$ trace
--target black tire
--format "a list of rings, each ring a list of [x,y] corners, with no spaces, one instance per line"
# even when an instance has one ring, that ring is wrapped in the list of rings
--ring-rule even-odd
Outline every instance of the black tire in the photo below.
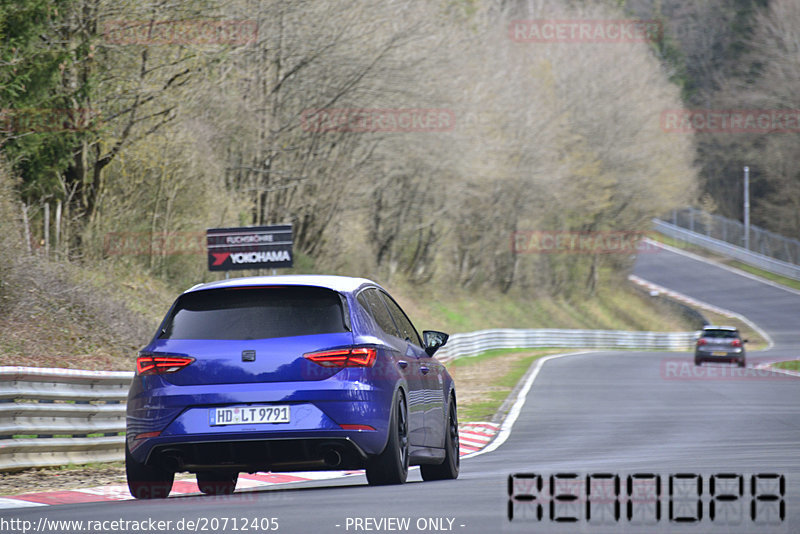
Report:
[[[695,365],[698,366],[702,366],[702,360],[698,358],[695,358]]]
[[[742,368],[745,367],[746,363],[747,362],[743,359],[742,359],[738,361],[738,367]]]
[[[157,499],[166,498],[169,494],[172,488],[174,480],[174,472],[169,471],[153,466],[149,466],[141,463],[134,459],[130,453],[126,444],[125,453],[125,462],[127,483],[130,492],[133,497],[137,499]]]
[[[379,485],[402,484],[406,481],[409,467],[408,411],[403,392],[399,390],[393,406],[389,424],[389,436],[384,450],[379,454],[371,458],[367,463],[366,472],[367,479],[370,485]]]
[[[200,472],[196,473],[197,484],[201,492],[208,495],[228,495],[234,493],[238,478],[239,472],[231,472],[209,471],[207,472]]]
[[[455,479],[459,476],[460,462],[460,447],[458,431],[458,420],[455,399],[451,397],[449,402],[448,415],[445,422],[445,431],[446,435],[445,444],[446,455],[444,461],[439,465],[424,464],[420,466],[421,473],[423,480],[427,481],[438,480],[450,480]]]

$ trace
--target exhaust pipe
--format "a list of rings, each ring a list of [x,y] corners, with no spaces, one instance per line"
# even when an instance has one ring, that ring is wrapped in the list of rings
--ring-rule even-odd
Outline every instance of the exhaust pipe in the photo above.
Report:
[[[323,454],[323,460],[326,466],[331,467],[336,467],[340,465],[342,461],[341,453],[335,449],[331,448],[326,450]]]
[[[179,451],[170,451],[168,450],[163,453],[160,460],[163,467],[168,470],[175,472],[179,472],[184,470],[184,464],[183,459]]]

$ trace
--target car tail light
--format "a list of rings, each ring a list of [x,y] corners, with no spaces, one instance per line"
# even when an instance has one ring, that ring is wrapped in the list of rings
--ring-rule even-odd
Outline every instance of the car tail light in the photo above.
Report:
[[[734,339],[731,343],[732,346],[735,347],[741,347],[741,341],[738,339]]]
[[[143,444],[145,439],[154,437],[158,437],[161,433],[161,431],[142,433],[135,435],[133,439],[129,444],[129,450],[132,451],[136,449]]]
[[[140,440],[154,437],[158,437],[161,433],[161,431],[155,431],[153,432],[141,433],[134,436],[134,440]]]
[[[376,349],[372,348],[347,348],[332,350],[322,351],[304,354],[305,358],[321,366],[338,368],[349,367],[372,367],[376,359]]]
[[[704,339],[702,338],[698,340],[697,343],[698,346],[705,345],[707,344],[707,341]]]
[[[348,430],[369,431],[373,431],[376,429],[370,425],[354,424],[340,424],[339,426],[343,429]]]
[[[140,353],[136,361],[137,374],[142,375],[147,375],[173,373],[182,369],[196,360],[193,357],[173,355],[160,355],[144,353]]]

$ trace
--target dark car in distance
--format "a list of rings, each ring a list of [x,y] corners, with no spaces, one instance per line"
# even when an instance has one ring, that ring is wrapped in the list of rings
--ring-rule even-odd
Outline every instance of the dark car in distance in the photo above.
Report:
[[[739,367],[744,367],[746,363],[745,344],[748,340],[742,339],[737,328],[729,326],[709,326],[704,327],[696,341],[695,354],[695,365],[700,365],[704,362],[718,362],[737,363]]]
[[[232,279],[195,286],[178,297],[149,344],[140,351],[127,403],[126,470],[129,489],[136,498],[165,498],[170,492],[176,472],[195,472],[200,490],[208,494],[233,493],[240,472],[365,469],[369,484],[397,484],[405,482],[409,465],[420,465],[423,480],[456,479],[459,472],[459,443],[455,384],[442,363],[433,354],[447,342],[447,334],[427,330],[420,336],[403,310],[385,290],[371,280],[333,276],[295,275]]]

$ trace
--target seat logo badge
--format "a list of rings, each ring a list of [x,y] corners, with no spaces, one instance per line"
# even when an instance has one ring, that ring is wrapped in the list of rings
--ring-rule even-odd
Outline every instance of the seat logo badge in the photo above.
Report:
[[[256,351],[254,350],[243,350],[242,353],[242,361],[246,362],[251,361],[255,361],[256,355]]]

